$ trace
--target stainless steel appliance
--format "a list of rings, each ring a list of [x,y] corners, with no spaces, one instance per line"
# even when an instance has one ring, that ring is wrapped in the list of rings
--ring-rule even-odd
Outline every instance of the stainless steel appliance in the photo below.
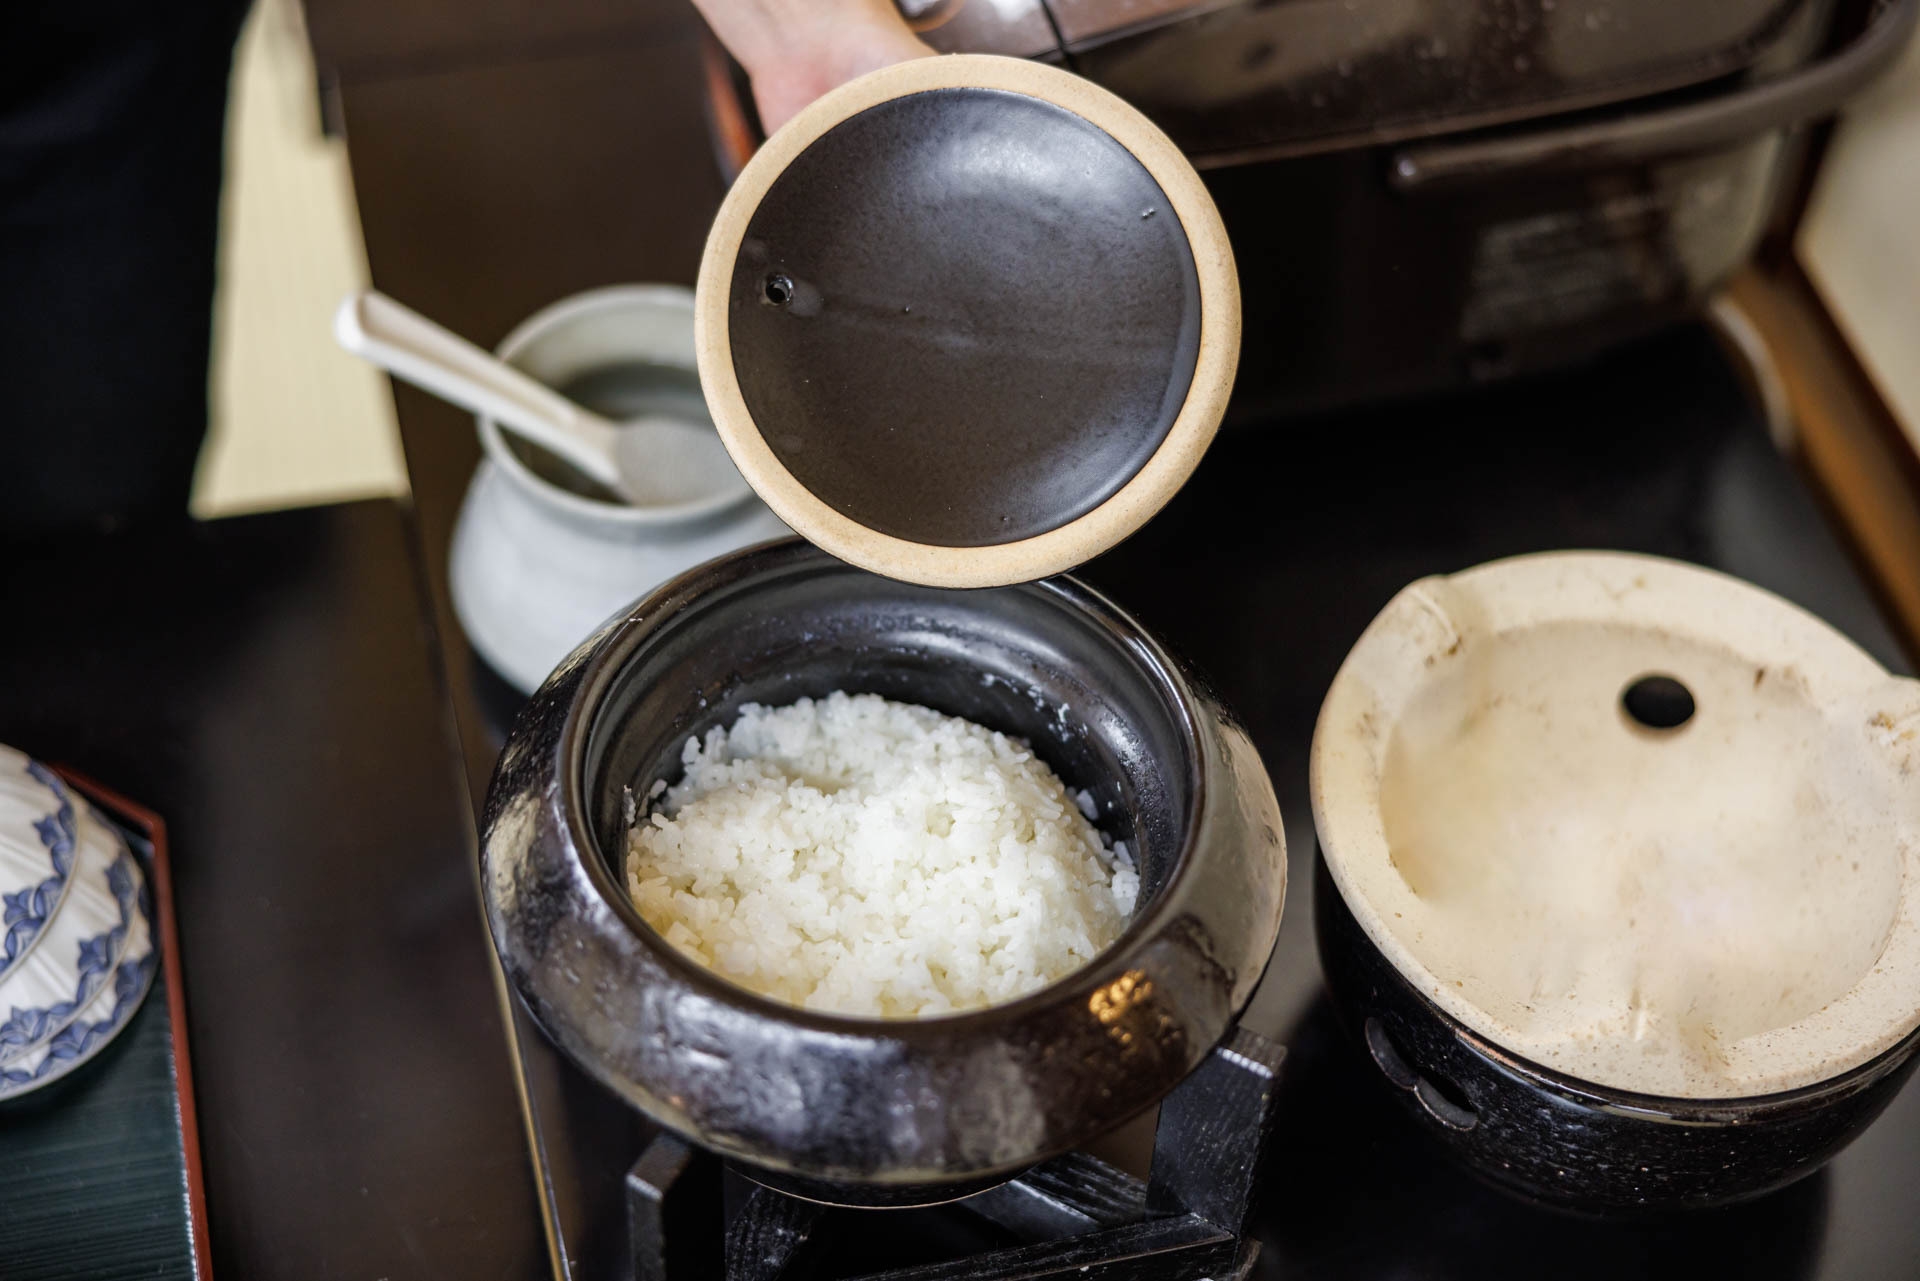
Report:
[[[1917,0],[1731,0],[1685,5],[1639,0],[946,0],[906,7],[935,47],[1060,61],[1132,102],[1169,133],[1205,174],[1239,258],[1246,329],[1234,417],[1245,418],[1467,386],[1580,359],[1690,314],[1760,247],[1776,217],[1796,205],[1814,126],[1900,54],[1920,13]],[[707,87],[724,161],[737,167],[757,136],[744,83],[715,52]]]

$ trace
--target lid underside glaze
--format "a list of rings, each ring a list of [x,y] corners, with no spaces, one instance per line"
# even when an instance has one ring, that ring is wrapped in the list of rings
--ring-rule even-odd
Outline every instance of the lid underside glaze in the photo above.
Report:
[[[1005,91],[957,87],[888,100],[840,123],[801,153],[770,186],[749,224],[733,272],[729,301],[733,364],[749,412],[777,458],[807,489],[850,518],[883,533],[921,543],[966,547],[1006,543],[1055,529],[1110,498],[1160,446],[1187,395],[1200,341],[1199,283],[1184,230],[1153,175],[1108,133],[1058,105]]]
[[[873,572],[930,586],[977,587],[1036,580],[1092,559],[1149,520],[1191,474],[1221,421],[1238,359],[1239,285],[1221,219],[1199,177],[1171,141],[1124,101],[1061,69],[1004,57],[956,55],[913,60],[876,71],[819,99],[769,139],[743,170],[716,218],[701,268],[695,321],[701,378],[716,427],[744,478],[792,529],[838,557]]]

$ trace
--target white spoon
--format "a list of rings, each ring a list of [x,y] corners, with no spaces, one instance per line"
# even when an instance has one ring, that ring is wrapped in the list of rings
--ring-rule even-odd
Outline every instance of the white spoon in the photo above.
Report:
[[[450,402],[487,417],[544,448],[637,507],[685,517],[722,509],[748,494],[747,486],[711,427],[660,417],[643,417],[619,424],[588,410],[378,291],[364,291],[346,297],[335,315],[334,332],[340,345],[383,369]]]

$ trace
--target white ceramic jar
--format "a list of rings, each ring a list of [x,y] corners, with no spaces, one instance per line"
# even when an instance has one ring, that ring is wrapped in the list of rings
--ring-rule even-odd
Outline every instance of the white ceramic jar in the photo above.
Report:
[[[471,643],[487,663],[523,692],[532,692],[554,666],[603,621],[668,578],[727,551],[790,532],[751,492],[716,511],[711,503],[647,509],[597,500],[558,484],[536,469],[538,456],[482,415],[477,427],[485,455],[471,482],[451,540],[450,589],[454,609]],[[696,370],[692,291],[671,285],[611,286],[561,300],[524,321],[496,349],[503,360],[616,420],[651,412],[706,423]]]

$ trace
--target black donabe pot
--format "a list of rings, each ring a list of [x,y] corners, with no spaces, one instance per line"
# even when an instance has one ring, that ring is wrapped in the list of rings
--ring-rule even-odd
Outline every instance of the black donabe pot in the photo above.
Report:
[[[511,733],[488,793],[481,852],[486,913],[509,981],[548,1035],[591,1075],[659,1123],[739,1163],[764,1182],[833,1203],[922,1204],[969,1193],[1091,1139],[1160,1099],[1224,1036],[1249,997],[1273,949],[1284,893],[1284,845],[1277,801],[1251,741],[1215,697],[1116,607],[1069,578],[966,593],[921,587],[866,574],[797,541],[766,545],[707,564],[662,587],[583,645],[536,693]],[[678,775],[681,745],[755,701],[776,705],[838,689],[916,701],[1029,739],[1072,789],[1091,789],[1104,827],[1141,857],[1141,904],[1124,935],[1085,970],[1006,1006],[946,1017],[890,1021],[827,1016],[768,1001],[724,981],[670,947],[630,907],[620,873],[631,788]]]
[[[1919,1065],[1920,1031],[1868,1063],[1813,1087],[1749,1099],[1679,1100],[1614,1090],[1559,1074],[1508,1053],[1453,1019],[1419,992],[1371,943],[1332,882],[1324,857],[1317,857],[1313,890],[1315,923],[1324,976],[1344,1029],[1376,1068],[1401,1107],[1475,1173],[1509,1192],[1552,1206],[1590,1212],[1648,1212],[1704,1208],[1741,1201],[1785,1186],[1817,1170],[1878,1117]]]
[[[1905,898],[1920,871],[1920,804],[1907,781],[1920,764],[1920,684],[1893,676],[1819,620],[1745,583],[1677,562],[1609,553],[1553,553],[1515,558],[1408,585],[1370,623],[1332,683],[1315,732],[1311,786],[1319,843],[1313,904],[1323,973],[1341,1022],[1411,1117],[1480,1176],[1527,1199],[1587,1213],[1645,1213],[1713,1207],[1759,1196],[1815,1171],[1879,1116],[1920,1060],[1920,942]]]

